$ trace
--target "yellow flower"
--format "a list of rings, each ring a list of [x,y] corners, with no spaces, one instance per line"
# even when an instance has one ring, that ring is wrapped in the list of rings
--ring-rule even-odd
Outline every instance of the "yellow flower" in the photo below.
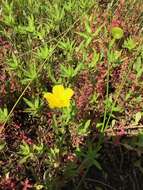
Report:
[[[44,99],[45,97],[47,101],[48,101],[50,109],[51,108],[57,108],[68,107],[70,104],[70,100],[74,93],[74,91],[70,88],[68,88],[64,89],[63,85],[55,85],[52,90],[52,93],[48,92],[44,93]]]

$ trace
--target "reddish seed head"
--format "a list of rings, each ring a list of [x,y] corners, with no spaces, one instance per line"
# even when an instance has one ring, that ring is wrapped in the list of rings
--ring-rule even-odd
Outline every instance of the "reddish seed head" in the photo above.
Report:
[[[27,136],[24,132],[20,132],[20,139],[25,141],[26,143],[30,145],[33,144],[32,140],[28,137]]]
[[[114,27],[118,27],[121,26],[121,21],[117,19],[113,19],[111,24],[113,28]]]
[[[30,182],[29,183],[29,179],[25,179],[24,183],[23,181],[22,184],[23,186],[22,190],[27,190],[31,188],[32,188],[32,186]]]

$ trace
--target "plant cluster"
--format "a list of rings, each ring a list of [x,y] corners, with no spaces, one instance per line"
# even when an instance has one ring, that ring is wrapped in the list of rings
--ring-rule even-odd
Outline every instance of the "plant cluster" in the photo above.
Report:
[[[0,185],[2,189],[7,190],[24,189],[22,190],[34,189],[38,190],[43,189],[54,190],[61,189],[71,181],[74,185],[76,190],[81,188],[84,178],[93,166],[99,171],[103,171],[101,160],[103,144],[107,139],[111,142],[119,142],[121,137],[128,135],[127,126],[131,124],[133,129],[143,124],[143,99],[142,95],[143,89],[142,81],[143,77],[143,69],[142,64],[143,58],[142,31],[141,24],[143,20],[141,12],[142,8],[142,2],[138,0],[134,1],[118,1],[114,0],[106,4],[99,1],[90,0],[52,0],[0,0],[0,169]],[[143,131],[139,130],[136,137],[130,142],[122,142],[127,149],[135,150],[143,146]],[[138,18],[135,17],[137,11]]]

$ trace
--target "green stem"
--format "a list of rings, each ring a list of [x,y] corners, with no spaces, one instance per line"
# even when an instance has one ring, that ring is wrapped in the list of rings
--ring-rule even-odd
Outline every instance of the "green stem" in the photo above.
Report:
[[[108,99],[109,93],[109,78],[110,72],[109,74],[110,70],[110,64],[108,61],[107,75],[107,80],[106,93],[106,101]],[[104,130],[105,122],[106,121],[107,109],[107,102],[105,106],[104,117],[103,122],[101,130],[101,134]]]
[[[110,55],[110,52],[115,42],[115,41],[114,37],[109,44],[109,52],[107,55],[107,62],[108,60],[107,65],[107,79],[106,94],[106,100],[108,100],[109,94],[109,82],[110,70],[110,66],[111,64],[109,60],[108,55],[109,53]],[[105,126],[105,125],[107,113],[108,106],[107,108],[107,102],[105,106],[104,117],[103,122],[101,130],[101,132],[102,134],[106,127]],[[106,125],[107,127],[107,124]]]

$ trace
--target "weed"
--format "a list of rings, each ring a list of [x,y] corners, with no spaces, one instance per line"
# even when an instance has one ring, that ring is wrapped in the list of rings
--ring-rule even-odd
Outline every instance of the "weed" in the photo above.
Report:
[[[110,148],[106,151],[106,145],[117,142],[129,150],[133,150],[138,153],[141,152],[142,144],[142,123],[143,125],[142,110],[143,103],[142,94],[142,76],[143,72],[142,63],[143,56],[142,37],[142,25],[141,1],[119,1],[113,0],[109,2],[89,0],[52,0],[21,0],[17,1],[1,0],[0,11],[0,138],[0,165],[1,169],[0,174],[0,184],[2,189],[49,189],[53,190],[65,188],[64,186],[71,184],[71,189],[84,189],[86,179],[93,168],[102,175],[107,183],[106,187],[116,186],[116,183],[109,184],[105,172],[109,175],[108,168],[113,172],[117,174],[117,170],[112,170],[108,163],[104,164],[107,157],[102,158],[105,153],[104,151],[110,152]],[[126,138],[128,135],[134,137],[130,142]],[[119,185],[118,189],[127,189]],[[130,175],[129,170],[125,176]],[[139,168],[139,162],[135,165]],[[91,184],[87,184],[90,186],[85,189],[89,189]]]

